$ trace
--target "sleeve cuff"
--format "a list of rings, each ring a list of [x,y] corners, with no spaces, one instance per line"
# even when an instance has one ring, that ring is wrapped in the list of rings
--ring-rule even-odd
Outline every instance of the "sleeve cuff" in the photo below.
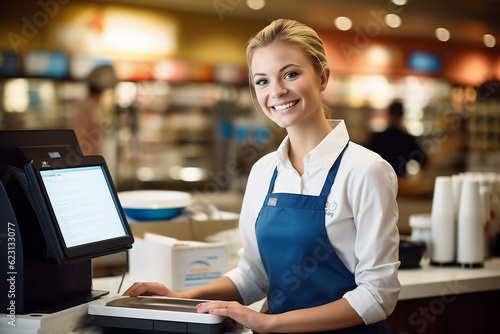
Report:
[[[368,290],[361,286],[359,286],[354,290],[349,291],[343,296],[363,320],[365,324],[370,324],[378,322],[387,318],[385,311]]]

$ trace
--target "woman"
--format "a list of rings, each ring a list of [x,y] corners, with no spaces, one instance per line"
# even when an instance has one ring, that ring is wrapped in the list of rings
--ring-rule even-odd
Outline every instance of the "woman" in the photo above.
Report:
[[[276,152],[264,156],[253,166],[246,189],[241,212],[240,225],[243,247],[239,254],[241,259],[238,267],[206,286],[176,294],[159,283],[135,283],[124,295],[152,294],[188,298],[216,299],[198,306],[198,311],[229,317],[259,333],[301,333],[340,330],[351,333],[369,333],[388,332],[384,319],[394,310],[400,287],[397,276],[399,236],[396,225],[398,214],[396,201],[397,178],[390,165],[374,153],[350,141],[343,121],[328,121],[325,116],[321,96],[328,82],[329,70],[322,42],[314,30],[296,21],[281,19],[273,22],[250,40],[247,49],[251,91],[263,112],[278,125],[285,128],[288,134]],[[267,292],[268,314],[259,313],[242,306],[261,299]]]

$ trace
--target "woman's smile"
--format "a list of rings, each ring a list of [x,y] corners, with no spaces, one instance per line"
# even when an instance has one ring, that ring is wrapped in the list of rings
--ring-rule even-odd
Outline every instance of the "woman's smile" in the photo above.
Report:
[[[296,100],[294,101],[277,104],[274,105],[270,107],[276,111],[281,112],[287,111],[290,108],[296,105],[300,100]]]

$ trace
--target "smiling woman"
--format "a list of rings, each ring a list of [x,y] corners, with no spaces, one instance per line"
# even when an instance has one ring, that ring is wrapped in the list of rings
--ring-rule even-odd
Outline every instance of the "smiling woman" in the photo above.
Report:
[[[393,311],[398,297],[400,286],[397,276],[399,235],[396,226],[398,214],[396,201],[397,179],[392,167],[378,155],[351,141],[343,120],[329,120],[325,117],[322,96],[328,82],[330,72],[322,42],[314,30],[295,20],[280,19],[272,22],[251,39],[247,47],[250,87],[261,111],[279,126],[285,128],[288,134],[276,151],[261,158],[253,167],[249,176],[241,211],[239,226],[243,245],[238,266],[223,277],[202,287],[178,293],[156,283],[136,283],[126,291],[124,295],[159,294],[174,297],[217,300],[196,305],[198,312],[229,317],[256,332],[303,333],[309,332],[340,333],[388,333],[384,319]],[[262,299],[266,294],[270,314],[262,314],[244,306]]]

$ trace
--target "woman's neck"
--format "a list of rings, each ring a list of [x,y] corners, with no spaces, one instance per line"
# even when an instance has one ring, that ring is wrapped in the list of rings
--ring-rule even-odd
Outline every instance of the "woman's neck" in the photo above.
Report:
[[[322,120],[314,122],[314,124],[295,126],[291,128],[287,128],[288,135],[290,143],[289,151],[288,153],[290,161],[300,175],[304,174],[304,165],[303,160],[304,156],[316,147],[329,133],[332,129],[327,120],[323,118]]]

